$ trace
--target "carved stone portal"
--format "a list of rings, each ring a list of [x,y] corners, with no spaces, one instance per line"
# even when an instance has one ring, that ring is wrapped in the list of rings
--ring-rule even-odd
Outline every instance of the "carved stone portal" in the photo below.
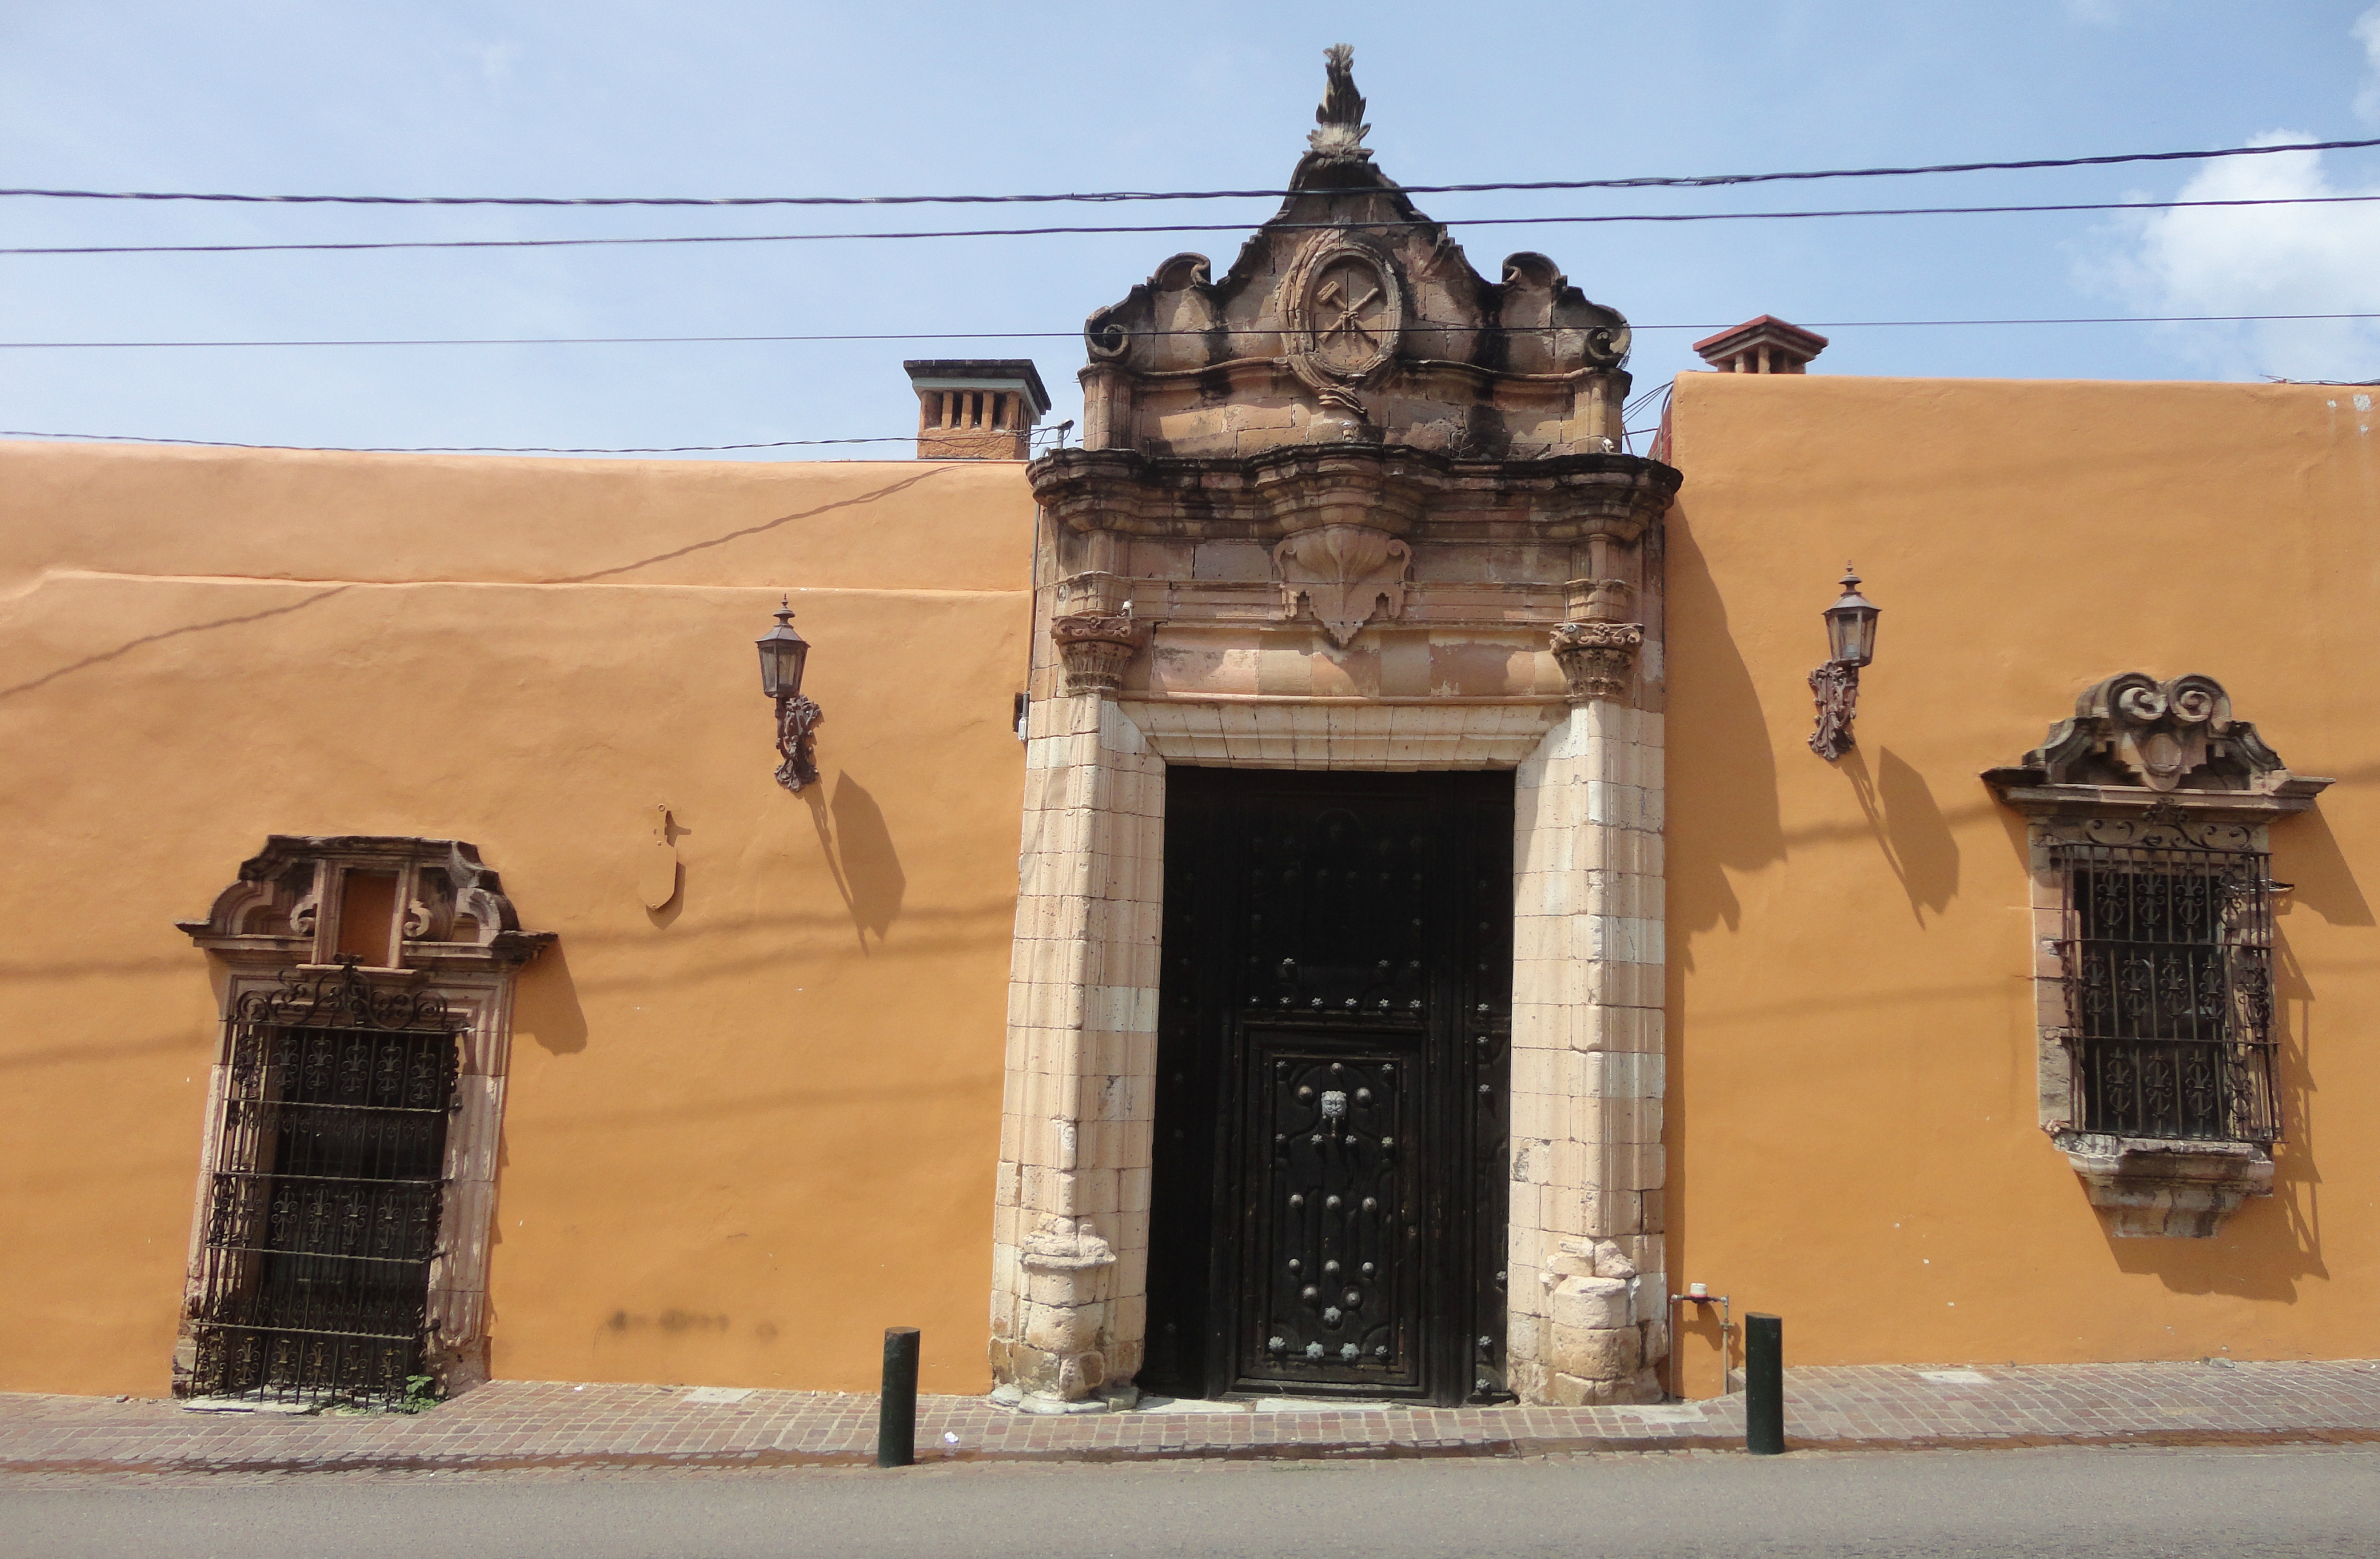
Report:
[[[1170,767],[1357,771],[1517,769],[1512,902],[1528,958],[1507,956],[1512,1005],[1511,1116],[1512,1163],[1538,1166],[1505,1200],[1502,1314],[1465,1311],[1463,1358],[1432,1365],[1434,1397],[1569,1403],[1656,1400],[1668,1347],[1662,1224],[1659,781],[1662,521],[1680,473],[1622,452],[1627,321],[1585,297],[1545,255],[1513,254],[1486,274],[1371,162],[1346,50],[1331,51],[1330,91],[1281,207],[1222,265],[1178,254],[1086,323],[1084,441],[1036,459],[1036,636],[994,1238],[991,1363],[1001,1399],[1039,1411],[1087,1411],[1127,1392],[1148,1347],[1160,1078],[1156,1065],[1166,895]],[[1618,1245],[1641,1278],[1604,1272],[1561,1244],[1589,1238]],[[1217,1130],[1224,1115],[1207,1109],[1171,1132]],[[1544,1273],[1618,1286],[1556,1293]],[[1218,1279],[1217,1305],[1248,1297]]]
[[[1301,602],[1308,605],[1335,645],[1344,648],[1377,612],[1385,622],[1401,617],[1412,563],[1412,547],[1381,530],[1353,525],[1329,525],[1292,536],[1273,549],[1272,556],[1281,580],[1281,619],[1295,620]]]

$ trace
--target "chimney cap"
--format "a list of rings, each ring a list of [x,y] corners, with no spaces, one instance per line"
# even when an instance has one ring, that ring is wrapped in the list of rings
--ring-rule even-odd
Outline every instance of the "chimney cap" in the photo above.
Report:
[[[1692,348],[1706,361],[1718,366],[1741,354],[1765,346],[1776,355],[1789,359],[1797,367],[1820,354],[1829,343],[1828,338],[1771,315],[1765,314],[1694,343]]]
[[[903,364],[915,387],[921,390],[1020,390],[1031,396],[1036,420],[1050,408],[1051,400],[1031,359],[908,359]]]

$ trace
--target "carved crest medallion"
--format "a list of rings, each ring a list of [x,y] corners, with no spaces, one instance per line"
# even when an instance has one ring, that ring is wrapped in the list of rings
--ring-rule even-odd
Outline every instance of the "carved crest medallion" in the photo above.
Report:
[[[1292,370],[1318,390],[1358,384],[1378,372],[1393,358],[1403,322],[1404,299],[1394,266],[1368,242],[1342,232],[1317,236],[1294,260],[1282,289]]]

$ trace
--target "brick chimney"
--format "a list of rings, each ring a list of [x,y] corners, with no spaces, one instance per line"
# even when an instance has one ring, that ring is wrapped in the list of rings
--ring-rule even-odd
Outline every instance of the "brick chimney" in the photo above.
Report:
[[[1694,349],[1707,362],[1722,371],[1804,374],[1807,363],[1826,349],[1828,338],[1766,314],[1694,344]]]
[[[1034,363],[1028,359],[919,359],[904,362],[921,406],[916,455],[922,459],[1028,459],[1029,432],[1051,405]]]

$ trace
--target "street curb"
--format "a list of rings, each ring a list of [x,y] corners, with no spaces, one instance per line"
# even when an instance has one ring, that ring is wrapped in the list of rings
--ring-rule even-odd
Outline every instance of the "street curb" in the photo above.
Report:
[[[722,1471],[873,1467],[873,1452],[767,1450],[710,1453],[595,1453],[502,1456],[372,1455],[333,1457],[179,1458],[137,1461],[97,1458],[0,1460],[0,1475],[336,1474],[340,1473],[690,1470]],[[1658,1453],[1743,1454],[1742,1437],[1682,1436],[1656,1437],[1537,1437],[1438,1444],[1278,1443],[1266,1444],[1052,1448],[1044,1450],[928,1454],[917,1467],[1012,1463],[1121,1465],[1196,1461],[1264,1462],[1515,1458],[1552,1455]],[[2380,1429],[2339,1428],[2257,1431],[2135,1431],[2089,1434],[2019,1433],[1992,1436],[1787,1440],[1791,1451],[1855,1453],[2066,1448],[2166,1449],[2380,1444]]]

